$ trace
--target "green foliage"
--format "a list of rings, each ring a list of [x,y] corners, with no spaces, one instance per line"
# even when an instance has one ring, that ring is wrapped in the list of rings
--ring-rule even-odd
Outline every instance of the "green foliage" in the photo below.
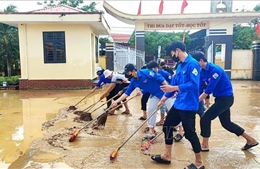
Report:
[[[81,7],[80,6],[84,4],[84,1],[82,0],[44,0],[44,2],[37,2],[37,4],[42,6],[45,7],[53,7],[57,5],[61,5],[61,4],[69,6],[75,8],[80,9],[86,12],[102,12],[104,11],[100,11],[96,9],[97,2],[96,4],[95,0],[94,2],[90,2],[90,4],[89,5],[85,5]]]
[[[19,65],[19,45],[18,34],[18,30],[16,27],[1,23],[0,24],[0,72],[6,72],[8,76],[11,76],[12,74],[12,70],[17,69],[18,69],[19,66],[14,67],[13,65]],[[4,8],[4,12],[17,12],[16,8],[17,7],[13,5],[9,5],[5,10]]]
[[[108,38],[99,38],[99,43],[106,43],[111,42]]]
[[[254,27],[243,27],[240,25],[236,25],[235,27],[234,25],[233,42],[233,49],[250,49],[251,47],[252,42],[259,39],[257,35],[256,31]]]
[[[6,77],[0,76],[0,84],[2,87],[3,82],[7,82],[8,85],[18,85],[19,84],[19,80],[20,76],[16,76]]]
[[[166,49],[172,42],[177,40],[182,41],[183,39],[183,35],[185,38],[185,42],[187,46],[187,50],[191,41],[190,36],[189,38],[188,32],[176,32],[178,33],[172,32],[160,32],[155,31],[151,32],[146,32],[145,37],[145,52],[149,55],[157,56],[158,54],[158,46],[161,46],[161,57],[164,58],[168,56],[167,52],[166,54]],[[134,32],[131,37],[129,41],[130,44],[134,46],[135,44],[135,32]]]

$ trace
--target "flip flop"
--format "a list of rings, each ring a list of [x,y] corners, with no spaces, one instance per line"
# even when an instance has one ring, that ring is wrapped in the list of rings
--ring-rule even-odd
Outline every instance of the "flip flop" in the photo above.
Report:
[[[178,142],[182,140],[183,136],[182,135],[178,133],[178,135],[177,133],[174,137],[175,142]]]
[[[131,112],[127,112],[125,111],[120,114],[122,115],[129,115],[130,113]]]
[[[165,164],[169,164],[172,162],[161,158],[161,155],[153,155],[155,156],[151,156],[151,159],[159,163]]]
[[[250,144],[245,144],[244,148],[243,146],[242,149],[243,150],[247,150],[253,147],[258,145],[260,143],[257,142],[255,143],[248,145]]]
[[[139,119],[140,120],[146,120],[146,117],[145,119],[142,115]]]
[[[158,122],[157,121],[156,126],[163,126],[164,122]]]
[[[204,168],[206,167],[202,166],[198,168],[194,163],[191,163],[191,164],[184,168],[185,169],[206,169]]]

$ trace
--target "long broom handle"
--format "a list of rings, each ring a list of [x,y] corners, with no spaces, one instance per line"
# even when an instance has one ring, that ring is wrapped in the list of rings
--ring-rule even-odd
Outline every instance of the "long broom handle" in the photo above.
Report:
[[[80,131],[92,123],[92,122],[96,120],[109,110],[111,109],[115,109],[110,107],[106,109],[105,109],[103,113],[102,113],[91,121],[79,129],[79,131]],[[134,96],[129,99],[116,106],[115,108],[117,108],[121,105],[131,100],[136,97],[138,96]]]
[[[144,119],[144,122],[135,130],[137,131],[135,131],[131,134],[127,140],[126,139],[124,143],[122,143],[122,144],[118,149],[118,150],[124,146],[134,135],[135,133],[136,135],[136,132],[150,119],[155,113],[156,115],[156,113],[160,108],[161,107],[157,107],[157,109],[149,116],[148,117],[145,121]]]
[[[77,103],[73,106],[76,106],[86,98],[94,92],[93,90],[92,92],[91,92],[83,98]]]
[[[106,104],[113,99],[118,96],[120,95],[118,94],[114,96],[108,100],[104,103],[102,104],[91,112],[89,113],[92,113],[99,109],[101,107]],[[83,111],[85,111],[84,109]],[[121,89],[121,91],[122,91],[122,90]]]
[[[99,100],[89,106],[83,110],[83,112],[86,111],[88,111],[92,109],[95,105],[101,101],[101,99],[99,99]]]

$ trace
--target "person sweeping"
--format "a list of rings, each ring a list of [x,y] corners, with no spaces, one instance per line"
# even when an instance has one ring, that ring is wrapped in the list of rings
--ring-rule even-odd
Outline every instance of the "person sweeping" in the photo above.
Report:
[[[143,90],[138,93],[138,95],[141,95],[147,92],[150,93],[150,97],[148,103],[148,108],[147,112],[149,117],[153,112],[157,110],[157,104],[160,100],[163,97],[164,93],[160,88],[161,85],[166,85],[167,83],[165,79],[159,74],[153,70],[146,69],[138,70],[136,68],[133,64],[130,63],[125,66],[125,69],[124,73],[129,76],[133,76],[132,77],[131,81],[125,93],[119,98],[113,102],[111,106],[115,107],[119,102],[125,99],[129,96],[130,96],[132,92],[135,88],[139,88]],[[148,121],[149,132],[148,133],[144,138],[145,139],[153,139],[155,136],[155,132],[154,128],[156,127],[156,114],[154,114]],[[164,102],[169,110],[172,107],[174,100],[171,98]]]

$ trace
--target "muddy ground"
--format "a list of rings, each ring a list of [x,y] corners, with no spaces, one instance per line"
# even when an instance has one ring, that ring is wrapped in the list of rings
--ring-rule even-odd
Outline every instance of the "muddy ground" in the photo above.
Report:
[[[129,103],[132,115],[122,115],[120,114],[124,109],[115,112],[118,115],[108,116],[105,128],[96,130],[91,128],[92,124],[81,130],[78,136],[73,142],[68,142],[71,135],[76,130],[90,122],[75,120],[78,115],[67,111],[68,106],[62,108],[56,116],[42,124],[43,137],[36,139],[30,144],[30,148],[8,167],[11,169],[16,169],[20,168],[29,169],[52,168],[74,168],[78,169],[89,168],[183,168],[194,161],[194,156],[189,143],[185,138],[180,142],[173,145],[173,156],[171,165],[167,165],[157,164],[150,160],[150,155],[145,155],[140,150],[141,140],[144,134],[145,125],[121,148],[115,161],[112,164],[109,159],[110,153],[121,145],[143,122],[137,119],[141,116],[140,105],[140,98],[137,98]],[[215,169],[255,169],[260,168],[260,145],[248,151],[242,151],[241,148],[245,143],[244,139],[228,132],[222,128],[217,118],[212,124],[212,136],[210,142],[210,151],[202,154],[206,168]],[[236,81],[234,83],[235,97],[235,103],[232,108],[232,117],[233,121],[244,127],[249,134],[254,136],[260,142],[260,85],[258,82]],[[149,154],[155,154],[163,152],[164,147],[163,134],[155,140],[150,149]],[[94,118],[104,111],[100,110],[92,114]],[[199,120],[199,116],[197,119],[197,129],[199,134]],[[157,127],[156,130],[161,131],[161,127]],[[157,119],[159,121],[159,113]],[[211,102],[214,102],[212,97]]]

